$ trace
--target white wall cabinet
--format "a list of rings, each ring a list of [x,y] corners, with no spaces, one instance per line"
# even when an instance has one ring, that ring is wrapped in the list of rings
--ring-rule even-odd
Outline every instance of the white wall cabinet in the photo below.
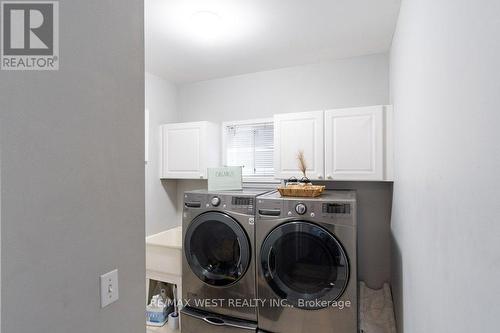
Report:
[[[324,179],[324,111],[314,111],[310,112],[305,112],[274,115],[274,138],[275,142],[274,155],[275,178],[287,179],[291,177],[302,178],[302,175],[298,167],[297,155],[299,151],[303,151],[308,165],[307,176],[311,179]]]
[[[296,155],[299,150],[304,150],[306,159],[308,163],[308,175],[311,179],[369,181],[383,181],[392,180],[392,108],[388,106],[364,107],[275,115],[275,160],[276,178],[284,179],[300,176]]]
[[[161,133],[161,157],[160,178],[167,179],[207,179],[207,168],[220,166],[220,127],[216,124],[206,121],[196,122],[165,124],[160,127]]]
[[[331,110],[325,112],[325,167],[327,179],[344,180],[384,180],[384,111],[382,106],[375,106],[373,107],[367,107]]]

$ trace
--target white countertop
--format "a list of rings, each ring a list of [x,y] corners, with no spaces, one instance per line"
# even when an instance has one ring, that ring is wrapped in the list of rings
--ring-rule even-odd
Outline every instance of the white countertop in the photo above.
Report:
[[[146,246],[158,246],[177,249],[182,249],[182,226],[180,226],[146,237]]]

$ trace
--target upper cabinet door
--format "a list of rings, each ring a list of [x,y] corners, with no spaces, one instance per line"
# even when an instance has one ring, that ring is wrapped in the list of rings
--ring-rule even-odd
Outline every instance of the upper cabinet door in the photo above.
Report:
[[[384,106],[374,106],[372,107],[366,107],[331,110],[325,112],[325,160],[326,178],[336,180],[384,180]]]
[[[214,124],[202,121],[204,122],[198,122],[167,124],[161,126],[161,156],[161,173],[160,178],[187,179],[203,179],[207,178],[207,167],[219,166],[219,139],[220,135],[218,127]]]
[[[303,151],[307,164],[307,176],[311,179],[324,179],[324,150],[323,146],[324,120],[324,111],[315,111],[311,112],[305,112],[274,115],[274,138],[275,142],[274,157],[275,178],[287,179],[291,177],[302,178],[302,174],[298,167],[297,155],[299,151]]]

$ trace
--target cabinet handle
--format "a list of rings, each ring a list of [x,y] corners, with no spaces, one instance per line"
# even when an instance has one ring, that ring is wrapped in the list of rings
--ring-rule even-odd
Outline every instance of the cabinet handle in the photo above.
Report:
[[[324,177],[320,174],[319,173],[317,177],[319,178],[317,179],[321,179]]]
[[[329,179],[332,179],[332,176],[331,175],[327,175],[328,180]]]
[[[202,174],[200,174],[200,179],[203,179],[204,177],[204,175]]]

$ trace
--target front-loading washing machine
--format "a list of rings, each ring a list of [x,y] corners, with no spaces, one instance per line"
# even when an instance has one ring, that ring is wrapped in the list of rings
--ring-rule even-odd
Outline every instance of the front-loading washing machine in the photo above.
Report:
[[[258,328],[268,332],[281,333],[358,333],[357,279],[356,266],[356,193],[352,191],[325,191],[319,198],[295,198],[281,197],[277,191],[257,197],[256,228],[257,295],[261,301],[258,307]]]
[[[248,332],[257,330],[256,287],[254,252],[254,229],[256,197],[265,191],[247,189],[240,191],[211,192],[206,190],[190,191],[184,193],[183,228],[182,293],[185,306],[181,312],[182,333],[217,332]]]

